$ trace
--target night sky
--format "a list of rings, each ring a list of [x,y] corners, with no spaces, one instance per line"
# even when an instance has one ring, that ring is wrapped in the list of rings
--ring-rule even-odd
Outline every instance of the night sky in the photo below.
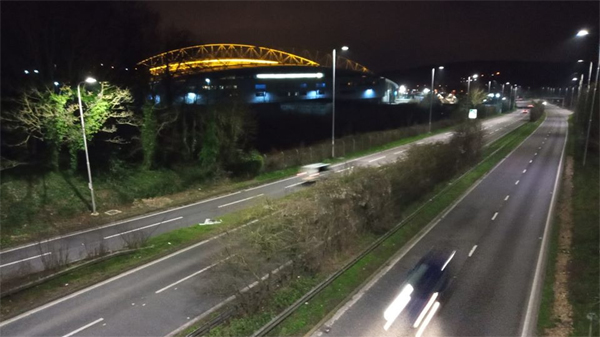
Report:
[[[599,2],[359,2],[154,2],[149,5],[161,14],[163,27],[173,26],[193,31],[199,43],[239,43],[270,47],[291,48],[326,51],[347,44],[350,48],[348,57],[376,71],[416,67],[426,65],[475,60],[505,60],[559,62],[571,62],[580,58],[592,59],[598,39]],[[584,26],[592,32],[585,40],[573,38],[574,34]]]

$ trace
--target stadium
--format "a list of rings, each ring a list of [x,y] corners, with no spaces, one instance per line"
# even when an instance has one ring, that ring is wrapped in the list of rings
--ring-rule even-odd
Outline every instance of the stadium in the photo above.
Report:
[[[206,105],[225,99],[235,97],[251,104],[318,101],[327,102],[332,101],[332,90],[333,78],[331,54],[302,52],[297,53],[250,45],[236,44],[205,44],[165,52],[142,61],[137,64],[146,68],[150,75],[155,100],[158,104],[167,92],[172,93],[174,102],[189,104]],[[382,104],[395,104],[399,86],[389,79],[375,75],[363,65],[338,55],[336,66],[335,90],[336,100],[359,100]]]

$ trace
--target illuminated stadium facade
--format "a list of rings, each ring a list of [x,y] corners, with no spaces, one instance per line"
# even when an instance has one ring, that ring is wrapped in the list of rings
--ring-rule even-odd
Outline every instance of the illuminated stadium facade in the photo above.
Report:
[[[249,45],[233,44],[209,44],[184,48],[163,53],[141,61],[138,65],[145,66],[150,73],[156,101],[160,101],[166,87],[169,86],[175,102],[204,105],[225,99],[235,97],[249,103],[280,103],[306,101],[327,101],[332,99],[332,56],[328,54],[310,54],[304,51],[300,55],[274,49]],[[338,56],[336,66],[336,99],[345,100],[366,100],[378,103],[394,103],[399,86],[390,80],[375,75],[365,67],[351,60]]]

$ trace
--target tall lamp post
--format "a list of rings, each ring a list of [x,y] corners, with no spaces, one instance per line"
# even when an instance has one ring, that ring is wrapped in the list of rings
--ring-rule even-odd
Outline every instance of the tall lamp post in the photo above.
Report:
[[[471,81],[476,80],[478,77],[478,75],[476,74],[473,75],[468,77],[468,85],[467,94],[470,94],[470,85]]]
[[[431,133],[432,123],[432,110],[434,94],[434,89],[435,71],[435,67],[433,67],[432,70],[431,90],[430,104],[429,115],[429,121],[428,132]],[[439,66],[438,68],[439,70],[443,70],[444,68],[443,66]]]
[[[332,66],[333,70],[332,83],[332,148],[331,152],[332,154],[332,158],[335,158],[335,95],[336,91],[335,87],[336,79],[336,64],[337,62],[336,49],[333,49],[332,56]],[[346,46],[342,46],[341,49],[343,51],[347,51],[349,48]]]
[[[78,100],[80,113],[80,117],[82,129],[83,141],[85,152],[87,168],[89,182],[88,186],[90,190],[91,194],[92,206],[92,211],[91,215],[98,215],[96,208],[94,192],[93,188],[91,172],[88,150],[86,136],[82,105],[81,96],[81,84],[92,84],[97,82],[96,78],[88,77],[77,85]]]

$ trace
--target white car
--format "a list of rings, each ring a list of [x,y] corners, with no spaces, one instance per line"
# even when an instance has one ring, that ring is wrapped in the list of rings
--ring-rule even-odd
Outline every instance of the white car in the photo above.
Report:
[[[317,180],[322,179],[326,177],[330,174],[330,165],[323,163],[318,163],[302,166],[297,176],[301,177],[306,182],[313,182]]]

